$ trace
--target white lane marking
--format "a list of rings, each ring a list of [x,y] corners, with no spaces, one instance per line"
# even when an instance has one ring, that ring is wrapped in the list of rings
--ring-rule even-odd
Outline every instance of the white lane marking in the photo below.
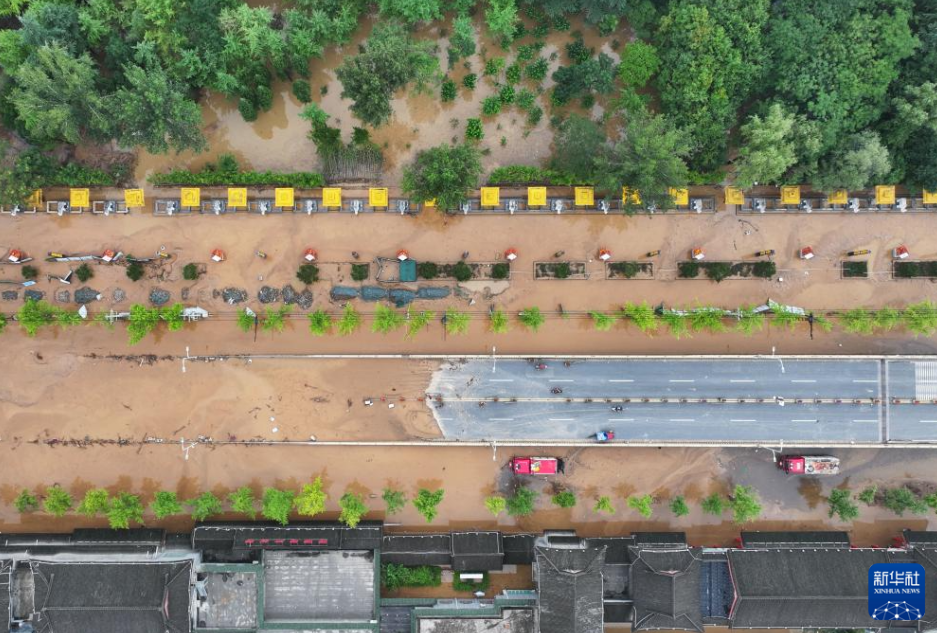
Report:
[[[609,379],[608,382],[613,383],[632,383],[635,381],[632,379]]]
[[[694,419],[684,418],[678,418],[674,419],[671,419],[668,421],[673,422],[691,422],[695,421]]]
[[[441,421],[451,421],[454,419],[452,418],[442,418],[442,417],[438,419]]]
[[[494,422],[501,421],[512,421],[515,419],[513,418],[489,418],[489,421],[496,421]]]
[[[809,422],[814,423],[819,421],[815,419],[814,419],[792,419],[791,422]]]
[[[937,420],[919,420],[920,423],[933,423],[937,424]]]
[[[877,384],[879,380],[871,379],[855,379],[851,382],[856,383],[870,383]]]
[[[876,423],[879,421],[876,419],[854,419],[853,422],[861,423],[862,422],[872,422]]]
[[[565,383],[570,382],[574,382],[574,380],[570,379],[549,379],[549,382],[553,383],[554,382],[560,382]]]
[[[574,421],[574,418],[549,418],[549,421],[556,422],[567,422]]]
[[[755,383],[756,381],[757,380],[751,379],[730,379],[730,383]]]
[[[674,383],[692,383],[696,381],[693,379],[670,379],[669,382]]]
[[[813,379],[792,379],[791,382],[794,383],[816,383],[817,381]]]
[[[490,382],[514,382],[514,379],[490,379]]]
[[[756,422],[756,420],[754,419],[730,419],[730,422]]]
[[[634,419],[632,418],[611,418],[607,420],[610,422],[627,422],[634,421]]]

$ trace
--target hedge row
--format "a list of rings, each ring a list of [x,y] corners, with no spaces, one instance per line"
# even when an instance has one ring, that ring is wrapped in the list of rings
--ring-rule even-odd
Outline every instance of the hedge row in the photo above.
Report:
[[[326,184],[322,174],[307,172],[240,171],[234,172],[210,171],[194,172],[187,170],[173,170],[165,173],[154,174],[149,177],[149,183],[158,186],[279,186],[303,189],[322,187]]]
[[[561,171],[536,167],[519,165],[512,165],[494,169],[488,179],[489,184],[507,186],[542,185],[566,186],[595,184],[590,180],[583,180],[572,175]]]

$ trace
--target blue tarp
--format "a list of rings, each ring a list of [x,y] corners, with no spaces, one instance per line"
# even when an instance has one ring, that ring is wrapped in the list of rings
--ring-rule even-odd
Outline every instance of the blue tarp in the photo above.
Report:
[[[430,286],[426,287],[420,287],[417,292],[417,299],[442,299],[448,297],[451,293],[451,289],[448,287],[433,287]]]
[[[333,286],[330,292],[330,297],[334,300],[340,301],[353,299],[358,296],[358,291],[356,288],[345,286]]]
[[[361,298],[366,301],[378,301],[386,298],[388,293],[386,289],[378,286],[363,286],[361,289]]]
[[[416,297],[416,292],[411,290],[399,289],[394,289],[389,292],[389,299],[399,308],[411,303]]]

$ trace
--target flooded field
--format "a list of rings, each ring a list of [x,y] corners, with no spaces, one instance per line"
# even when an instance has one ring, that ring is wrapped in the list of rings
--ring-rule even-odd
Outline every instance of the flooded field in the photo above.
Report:
[[[238,111],[236,102],[216,93],[207,93],[202,100],[202,114],[208,150],[202,154],[152,155],[140,149],[135,175],[138,184],[143,185],[150,173],[176,168],[196,169],[226,153],[233,154],[245,170],[316,171],[319,167],[315,145],[307,138],[309,123],[298,116],[303,106],[292,94],[290,81],[280,81],[273,84],[273,108],[260,114],[254,123],[245,122]],[[469,70],[460,61],[446,74],[460,87],[455,102],[441,103],[438,87],[429,94],[413,95],[402,89],[392,102],[394,113],[390,122],[371,131],[372,140],[383,148],[385,165],[383,185],[398,185],[403,167],[412,161],[418,151],[453,140],[463,141],[467,118],[480,118],[482,100],[498,91],[491,79],[483,77],[484,59],[490,57],[508,57],[508,65],[516,55],[516,43],[508,52],[487,37],[482,12],[475,17],[478,52],[467,59]],[[540,54],[551,62],[538,103],[546,112],[541,122],[532,127],[525,125],[526,114],[517,108],[506,108],[499,116],[483,118],[485,137],[480,146],[491,151],[482,159],[486,172],[501,165],[512,164],[538,165],[550,155],[553,131],[549,124],[549,93],[552,72],[565,62],[563,48],[575,31],[581,32],[586,45],[618,59],[610,43],[617,38],[622,44],[630,38],[625,23],[613,37],[604,38],[577,17],[571,20],[571,31],[549,33]],[[370,16],[361,20],[351,42],[342,48],[330,47],[322,58],[311,60],[309,67],[313,101],[331,116],[330,125],[341,129],[345,142],[350,139],[353,126],[363,126],[349,111],[351,100],[341,98],[342,86],[334,74],[344,57],[356,54],[357,48],[371,32],[377,18]],[[451,28],[451,19],[418,28],[414,36],[437,43],[440,70],[447,71],[448,32]],[[470,72],[479,75],[475,90],[462,87],[462,78]],[[517,44],[531,43],[535,40],[529,34]],[[601,98],[593,111],[597,115],[602,112]],[[520,86],[535,87],[532,82],[522,82]]]

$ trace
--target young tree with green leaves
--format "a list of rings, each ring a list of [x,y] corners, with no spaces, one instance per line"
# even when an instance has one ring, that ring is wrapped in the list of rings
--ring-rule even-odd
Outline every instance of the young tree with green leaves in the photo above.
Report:
[[[489,317],[489,329],[492,333],[501,334],[507,333],[509,329],[509,321],[507,315],[503,309],[495,309],[490,312]]]
[[[372,323],[371,332],[385,334],[399,329],[404,325],[405,317],[391,307],[378,303],[375,307],[375,312]]]
[[[141,341],[151,332],[156,329],[160,321],[160,312],[159,308],[149,308],[140,304],[133,304],[130,309],[127,328],[129,345],[135,345]]]
[[[530,307],[520,311],[518,315],[518,319],[523,326],[528,330],[532,332],[536,332],[541,328],[545,321],[545,318],[541,311],[538,307]]]
[[[937,331],[937,304],[926,300],[906,306],[901,315],[901,319],[904,326],[907,330],[916,335],[931,336]]]
[[[248,333],[254,326],[256,322],[256,316],[250,313],[244,308],[239,308],[237,312],[237,325],[239,329],[246,333]]]
[[[345,307],[337,325],[337,329],[340,335],[345,336],[352,334],[358,330],[361,326],[362,318],[352,304],[348,303]]]
[[[618,70],[619,79],[627,86],[637,89],[644,88],[660,68],[660,58],[655,47],[651,44],[640,40],[636,40],[627,43],[622,50]]]
[[[71,494],[59,485],[56,484],[47,488],[43,502],[43,507],[44,511],[56,517],[62,517],[72,509],[73,505],[73,498]]]
[[[617,316],[595,311],[591,311],[590,315],[593,320],[593,324],[596,331],[607,331],[611,330],[617,320]]]
[[[476,34],[472,18],[467,15],[460,15],[453,20],[452,27],[452,31],[449,42],[448,56],[450,67],[457,61],[462,58],[467,58],[475,54],[476,50]]]
[[[444,498],[444,489],[439,489],[432,491],[427,489],[421,488],[413,499],[412,502],[417,511],[426,519],[427,523],[431,523],[438,513],[438,506]]]
[[[841,521],[845,522],[855,520],[859,515],[859,510],[858,505],[852,500],[852,492],[847,488],[838,488],[832,490],[828,498],[829,510],[828,515],[831,519],[834,515]]]
[[[551,502],[558,507],[566,509],[574,507],[577,502],[576,496],[572,491],[566,490],[558,492],[551,497]]]
[[[487,0],[487,7],[485,10],[485,19],[488,29],[493,37],[498,38],[512,38],[514,32],[515,26],[518,21],[517,8],[515,0]]]
[[[312,517],[324,511],[327,498],[327,495],[323,489],[323,485],[321,476],[317,476],[311,484],[304,484],[300,492],[296,497],[294,501],[294,506],[299,514],[306,517]]]
[[[890,153],[876,132],[866,130],[849,136],[842,140],[826,158],[820,162],[819,172],[813,180],[814,186],[823,191],[831,191],[842,188],[850,190],[861,190],[877,183],[891,171],[892,165]]]
[[[385,502],[387,515],[390,515],[398,513],[402,511],[406,504],[406,495],[403,491],[390,488],[385,488],[382,493],[382,498]]]
[[[24,513],[33,512],[39,508],[40,504],[39,499],[32,493],[26,489],[22,489],[15,499],[14,502],[14,506],[19,513]]]
[[[411,338],[420,332],[428,328],[431,322],[435,317],[435,312],[424,310],[412,313],[408,307],[406,324],[407,326],[407,337]]]
[[[645,518],[649,518],[653,515],[653,510],[652,506],[654,502],[653,497],[649,494],[642,495],[633,495],[628,497],[627,504],[629,508],[635,510]]]
[[[794,143],[794,127],[797,123],[796,115],[786,112],[782,104],[773,102],[764,117],[754,113],[741,128],[742,142],[739,149],[739,156],[735,163],[735,184],[742,188],[750,188],[757,184],[766,185],[779,185],[784,175],[797,162],[797,155]]]
[[[90,518],[106,513],[109,507],[109,494],[107,490],[102,488],[97,488],[93,489],[89,489],[85,494],[81,502],[76,509],[77,513]]]
[[[701,502],[701,507],[704,513],[715,516],[721,516],[725,511],[727,506],[726,499],[718,493],[714,493],[704,498]]]
[[[156,491],[153,502],[149,506],[157,519],[163,519],[170,516],[181,514],[183,511],[183,505],[179,500],[176,492],[172,491]]]
[[[261,514],[266,518],[277,522],[283,525],[287,525],[289,521],[289,516],[294,504],[295,493],[290,490],[283,490],[275,488],[265,488],[262,499],[262,507]]]
[[[765,325],[765,318],[763,313],[756,313],[753,306],[743,305],[738,311],[738,322],[736,325],[735,330],[741,333],[745,336],[750,336],[763,330]]]
[[[876,497],[878,490],[877,484],[865,488],[857,495],[857,499],[865,504],[865,505],[870,506],[874,505],[876,501]]]
[[[248,486],[243,486],[228,494],[228,501],[233,511],[245,515],[252,520],[256,517],[256,512],[255,507],[256,499],[253,490]]]
[[[221,500],[212,492],[207,491],[196,497],[185,502],[191,507],[191,516],[196,521],[203,521],[213,515],[220,513],[223,507]]]
[[[738,524],[741,524],[753,521],[761,515],[762,509],[758,495],[751,486],[745,486],[737,484],[732,493],[729,500],[729,506],[733,514],[733,521]]]
[[[882,505],[894,513],[899,516],[903,516],[905,512],[909,511],[913,514],[920,515],[927,514],[928,507],[915,492],[905,486],[898,488],[885,489]]]
[[[487,510],[496,518],[503,512],[504,512],[507,506],[507,501],[503,496],[497,495],[489,496],[484,499],[484,504]]]
[[[131,523],[143,523],[144,506],[139,496],[125,492],[121,492],[113,496],[111,500],[106,514],[108,519],[109,525],[112,529],[129,529]]]
[[[323,336],[327,334],[331,331],[333,323],[331,315],[327,312],[320,308],[308,314],[309,326],[310,332],[315,336]]]
[[[283,305],[274,309],[266,308],[264,318],[261,325],[261,329],[266,332],[282,332],[285,327],[285,318],[292,310],[292,305]]]
[[[401,186],[404,193],[412,199],[420,201],[427,201],[435,199],[437,208],[444,211],[454,209],[478,187],[482,171],[479,150],[470,144],[463,143],[455,146],[441,145],[418,153],[413,164],[405,168]]]
[[[682,495],[678,495],[670,501],[669,508],[674,515],[679,518],[688,515],[690,511],[689,507],[685,499]]]
[[[610,515],[615,513],[615,509],[609,496],[599,496],[593,508],[593,512],[597,513],[601,513],[603,512]]]
[[[506,499],[506,511],[509,516],[521,517],[531,515],[534,511],[534,506],[538,493],[525,486],[518,487],[514,494]]]
[[[368,509],[361,494],[350,492],[346,492],[339,500],[340,513],[339,517],[339,521],[351,528],[355,528],[359,523],[362,517],[367,515]]]
[[[470,320],[470,314],[457,310],[454,308],[448,308],[444,316],[445,320],[445,329],[448,334],[467,334]]]
[[[642,332],[647,333],[653,332],[657,330],[659,323],[658,317],[653,307],[649,305],[645,300],[641,304],[627,303],[622,307],[621,312],[622,317],[627,319],[634,323]]]
[[[572,114],[559,125],[554,140],[554,151],[551,160],[551,168],[569,174],[582,182],[589,182],[595,176],[595,158],[602,149],[606,141],[605,133],[599,125],[589,118],[576,114]]]
[[[442,16],[442,8],[439,0],[378,0],[378,9],[382,15],[392,19],[398,19],[409,25],[437,20]]]

